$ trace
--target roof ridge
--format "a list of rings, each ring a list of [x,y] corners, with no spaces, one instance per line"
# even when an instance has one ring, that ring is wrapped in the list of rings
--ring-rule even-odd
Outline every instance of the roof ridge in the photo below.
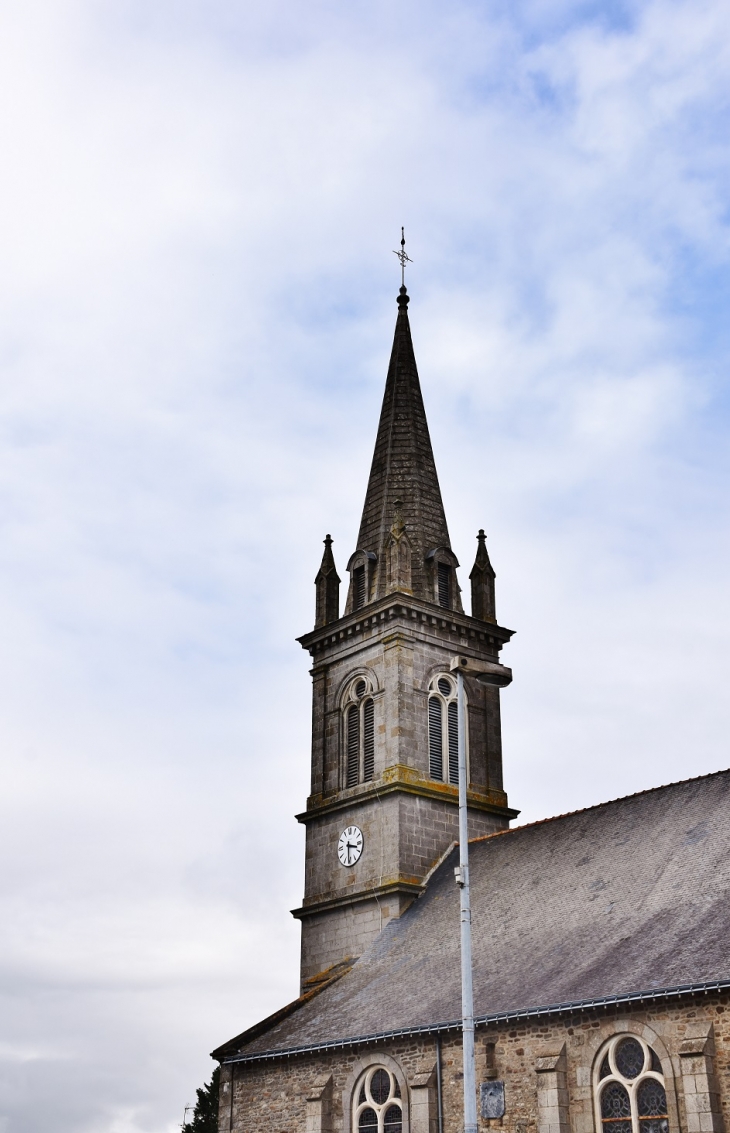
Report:
[[[724,775],[730,774],[730,767],[720,770],[657,786],[648,788],[586,807],[536,820],[530,823],[501,830],[469,839],[469,844],[479,843],[487,840],[512,834],[595,810],[667,789]]]

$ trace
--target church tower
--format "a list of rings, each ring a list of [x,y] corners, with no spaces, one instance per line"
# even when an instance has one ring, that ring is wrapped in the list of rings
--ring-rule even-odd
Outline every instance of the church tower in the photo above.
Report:
[[[292,912],[302,923],[301,979],[304,990],[335,965],[359,957],[391,918],[398,917],[422,891],[429,871],[458,837],[458,728],[455,680],[449,668],[453,656],[498,663],[500,650],[513,634],[496,622],[493,572],[482,530],[471,578],[471,617],[464,613],[456,573],[458,561],[451,547],[418,376],[407,310],[409,299],[404,285],[400,290],[393,347],[357,545],[347,565],[349,583],[344,615],[339,614],[339,582],[329,535],[316,581],[316,628],[298,640],[312,656],[313,698],[311,792],[305,812],[296,817],[306,826],[305,894],[302,906]],[[476,836],[504,828],[518,812],[509,809],[503,788],[499,690],[466,678],[469,835]]]

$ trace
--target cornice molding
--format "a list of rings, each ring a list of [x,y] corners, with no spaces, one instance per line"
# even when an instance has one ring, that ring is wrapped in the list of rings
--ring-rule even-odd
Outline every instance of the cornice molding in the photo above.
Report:
[[[471,645],[476,649],[497,651],[510,640],[515,632],[495,623],[481,621],[454,610],[449,610],[401,592],[395,592],[333,622],[302,635],[297,640],[313,657],[349,641],[358,640],[384,630],[392,631],[396,625],[412,627],[417,624],[438,637],[447,638],[456,649]]]
[[[297,821],[305,824],[326,815],[354,807],[396,793],[401,793],[436,800],[458,809],[458,788],[449,784],[423,779],[416,769],[402,764],[397,764],[385,769],[381,779],[365,785],[343,790],[335,798],[326,798],[320,795],[310,796],[306,811],[296,815]],[[468,807],[473,810],[493,814],[508,820],[516,818],[520,812],[508,807],[506,794],[502,791],[481,792],[469,790],[467,796]]]
[[[314,899],[298,908],[291,910],[291,914],[297,919],[300,919],[334,909],[377,899],[395,894],[401,894],[414,898],[421,895],[425,890],[425,885],[414,878],[400,878],[374,885],[355,893],[347,892],[341,892],[325,899]]]

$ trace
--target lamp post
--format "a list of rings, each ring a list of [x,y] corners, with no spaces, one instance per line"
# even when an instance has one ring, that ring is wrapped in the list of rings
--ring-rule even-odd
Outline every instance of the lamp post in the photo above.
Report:
[[[459,865],[454,871],[460,892],[462,1014],[464,1106],[464,1133],[477,1133],[477,1121],[472,963],[471,913],[468,846],[466,727],[464,688],[464,674],[493,687],[506,687],[512,680],[511,669],[496,663],[478,661],[468,657],[456,656],[451,661],[450,668],[457,676],[459,794]]]

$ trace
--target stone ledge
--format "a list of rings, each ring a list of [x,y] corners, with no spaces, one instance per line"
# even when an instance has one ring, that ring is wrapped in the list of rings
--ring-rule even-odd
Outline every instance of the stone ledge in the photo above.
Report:
[[[495,623],[481,621],[454,610],[447,610],[433,604],[396,592],[338,620],[313,630],[297,639],[301,645],[313,655],[327,648],[390,626],[395,619],[411,627],[414,622],[450,639],[458,634],[458,648],[464,648],[464,641],[498,650],[513,637],[514,632]]]
[[[306,823],[322,815],[345,809],[351,809],[354,805],[397,792],[428,798],[449,803],[458,809],[458,787],[422,778],[416,769],[400,763],[385,769],[382,778],[370,784],[339,792],[336,797],[330,800],[321,795],[310,796],[307,802],[307,810],[296,815],[297,821]],[[497,815],[510,820],[518,816],[519,812],[508,807],[506,794],[502,791],[493,791],[485,793],[469,790],[467,798],[469,808]]]
[[[400,894],[413,899],[425,891],[425,886],[414,878],[401,878],[351,894],[343,892],[336,893],[331,897],[323,899],[314,899],[291,911],[292,916],[300,920],[307,917],[338,908],[360,904],[396,894]]]

